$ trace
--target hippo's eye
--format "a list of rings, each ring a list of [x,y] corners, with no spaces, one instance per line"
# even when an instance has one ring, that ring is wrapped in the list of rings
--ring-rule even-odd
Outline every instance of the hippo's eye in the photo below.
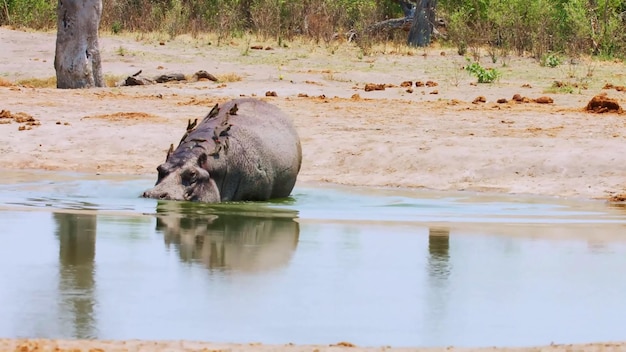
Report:
[[[192,185],[196,183],[197,181],[197,172],[193,170],[187,170],[182,174],[182,178],[183,184],[188,185]]]
[[[157,168],[158,175],[159,179],[164,178],[166,175],[167,177],[168,172],[164,166],[163,165],[159,165]]]

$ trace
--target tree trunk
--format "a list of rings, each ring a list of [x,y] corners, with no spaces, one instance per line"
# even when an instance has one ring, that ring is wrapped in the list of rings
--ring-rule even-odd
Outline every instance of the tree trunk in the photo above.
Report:
[[[421,47],[428,46],[430,43],[435,21],[435,16],[436,0],[418,0],[415,12],[413,23],[409,32],[408,41],[408,45]]]
[[[56,49],[54,65],[57,79],[57,88],[76,88],[103,87],[104,83],[102,75],[98,38],[98,31],[102,9],[102,0],[58,0],[57,17],[57,32]]]

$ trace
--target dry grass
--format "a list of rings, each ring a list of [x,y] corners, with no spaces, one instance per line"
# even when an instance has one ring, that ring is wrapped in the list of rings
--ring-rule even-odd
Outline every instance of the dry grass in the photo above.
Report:
[[[9,87],[14,85],[13,82],[10,81],[6,79],[0,77],[0,87]]]
[[[215,76],[217,77],[219,82],[224,83],[233,82],[237,82],[242,80],[242,77],[239,75],[235,73],[228,73],[224,74]]]
[[[49,77],[47,78],[30,78],[18,80],[15,85],[31,88],[56,88],[56,77]]]
[[[104,75],[104,80],[106,88],[107,87],[115,87],[117,83],[121,81],[126,78],[125,76],[121,75],[112,75],[106,74],[108,75]]]

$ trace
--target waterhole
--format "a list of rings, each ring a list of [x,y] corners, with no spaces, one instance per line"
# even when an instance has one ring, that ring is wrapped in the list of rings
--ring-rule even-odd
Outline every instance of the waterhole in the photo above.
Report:
[[[203,340],[212,342],[326,344],[346,341],[363,346],[518,346],[622,340],[626,317],[626,279],[626,210],[597,201],[576,201],[518,196],[341,187],[322,185],[298,185],[290,198],[271,202],[209,205],[183,202],[162,202],[138,197],[155,182],[153,177],[113,176],[31,171],[3,171],[0,186],[0,337]]]

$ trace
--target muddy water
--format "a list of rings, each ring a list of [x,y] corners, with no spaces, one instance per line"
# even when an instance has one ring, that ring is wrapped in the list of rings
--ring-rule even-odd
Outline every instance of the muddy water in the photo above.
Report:
[[[425,346],[456,346],[525,345],[623,340],[626,313],[624,269],[626,265],[626,209],[608,207],[600,202],[567,202],[559,199],[313,186],[298,186],[292,198],[264,204],[207,205],[142,199],[136,197],[153,183],[152,178],[104,176],[26,171],[1,173],[0,184],[0,337],[29,337],[125,339],[186,339],[222,342],[329,343],[348,341],[360,345]]]

